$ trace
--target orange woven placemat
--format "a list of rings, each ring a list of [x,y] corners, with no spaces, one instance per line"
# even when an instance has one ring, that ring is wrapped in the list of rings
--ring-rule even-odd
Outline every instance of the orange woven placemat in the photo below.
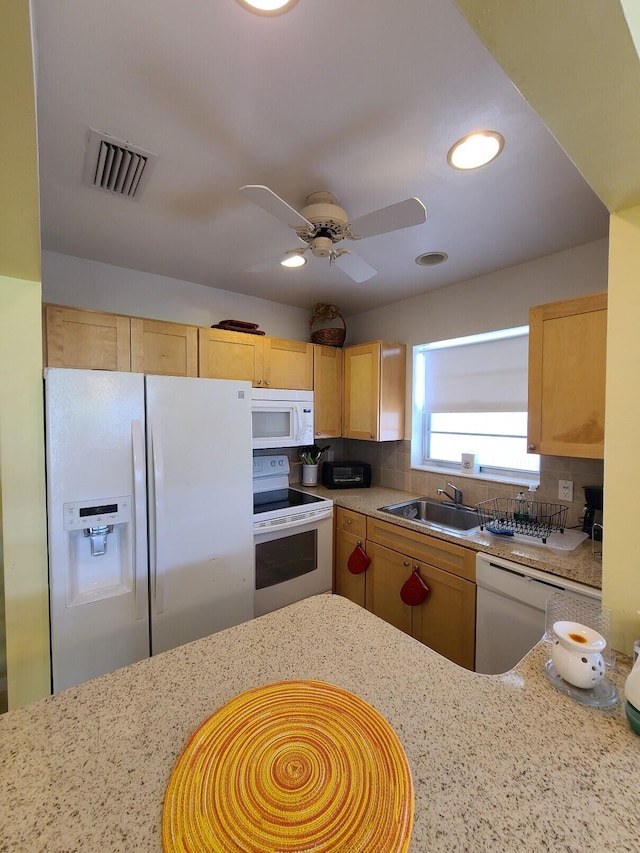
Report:
[[[195,731],[173,770],[166,792],[162,820],[163,845],[167,853],[300,853],[405,853],[408,849],[413,822],[414,796],[410,770],[402,745],[386,720],[370,705],[348,691],[320,681],[283,681],[244,692],[220,708]]]

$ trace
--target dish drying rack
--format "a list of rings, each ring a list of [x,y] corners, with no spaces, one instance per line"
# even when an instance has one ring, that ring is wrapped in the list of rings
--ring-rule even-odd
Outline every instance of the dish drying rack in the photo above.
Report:
[[[566,523],[568,508],[561,504],[504,498],[493,498],[477,504],[476,509],[479,519],[480,527],[492,533],[508,536],[519,534],[542,539],[543,544],[551,534],[557,531],[563,533]]]

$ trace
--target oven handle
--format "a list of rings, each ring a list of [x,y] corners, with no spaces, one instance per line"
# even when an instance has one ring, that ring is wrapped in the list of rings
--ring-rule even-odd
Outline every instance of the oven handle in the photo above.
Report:
[[[269,533],[281,530],[289,530],[293,528],[305,525],[312,525],[322,520],[331,518],[333,514],[333,509],[329,508],[311,517],[306,517],[289,522],[280,524],[275,524],[262,527],[254,527],[254,536],[264,533]]]

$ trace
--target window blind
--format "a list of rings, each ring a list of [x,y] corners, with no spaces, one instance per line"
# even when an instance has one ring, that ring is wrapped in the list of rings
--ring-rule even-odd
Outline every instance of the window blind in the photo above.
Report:
[[[471,339],[466,343],[449,346],[426,346],[422,351],[425,362],[425,412],[493,412],[508,411],[521,412],[527,410],[528,328],[524,326],[524,331],[514,336],[479,341]]]

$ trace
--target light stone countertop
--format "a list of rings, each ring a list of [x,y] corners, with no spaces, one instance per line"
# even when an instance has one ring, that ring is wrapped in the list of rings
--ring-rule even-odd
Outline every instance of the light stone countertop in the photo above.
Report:
[[[383,714],[399,736],[410,765],[415,788],[415,818],[410,853],[430,851],[519,851],[639,851],[640,739],[629,729],[621,703],[607,710],[586,707],[558,693],[542,673],[549,647],[540,643],[511,673],[497,677],[467,672],[348,600],[328,594],[312,598],[118,671],[0,717],[0,850],[22,853],[92,851],[160,853],[160,826],[164,793],[175,762],[195,728],[224,703],[247,689],[284,679],[320,679],[356,693]],[[629,661],[619,662],[617,670],[606,675],[621,689]]]
[[[380,512],[378,508],[420,497],[420,495],[383,487],[373,486],[367,489],[338,489],[330,490],[320,485],[312,488],[293,483],[291,487],[331,499],[337,505],[470,548],[476,551],[482,551],[548,572],[573,581],[601,589],[602,585],[602,560],[593,556],[591,541],[587,539],[573,551],[560,554],[544,546],[525,543],[506,537],[500,537],[484,531],[471,534],[448,532],[407,519]]]

